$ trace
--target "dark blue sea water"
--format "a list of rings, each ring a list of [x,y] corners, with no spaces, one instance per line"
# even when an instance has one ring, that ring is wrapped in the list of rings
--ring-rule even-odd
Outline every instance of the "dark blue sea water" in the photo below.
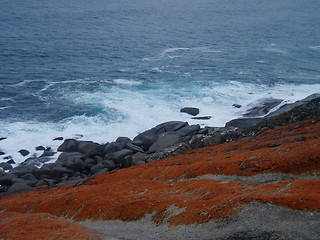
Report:
[[[22,160],[17,151],[23,147],[31,151],[38,145],[52,146],[54,137],[73,137],[83,135],[82,139],[103,142],[115,140],[119,136],[133,136],[161,122],[172,120],[180,120],[212,126],[223,126],[226,121],[241,115],[245,110],[246,105],[260,98],[269,97],[281,98],[288,102],[292,102],[320,90],[320,0],[196,0],[46,0],[1,0],[0,5],[0,137],[8,137],[0,143],[0,149],[6,153],[3,157],[10,155],[18,162]],[[185,106],[200,107],[200,115],[213,116],[209,121],[196,121],[178,111]],[[240,110],[232,107],[233,102],[243,106]]]

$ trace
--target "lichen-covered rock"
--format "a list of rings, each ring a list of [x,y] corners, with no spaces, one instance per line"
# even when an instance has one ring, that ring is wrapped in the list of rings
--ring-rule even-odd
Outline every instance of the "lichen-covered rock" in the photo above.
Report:
[[[5,213],[0,213],[0,221],[6,218],[2,215],[10,212],[48,214],[70,218],[76,221],[95,220],[109,221],[114,220],[131,221],[131,225],[138,220],[148,218],[154,223],[154,228],[170,225],[169,231],[186,227],[200,229],[207,224],[211,224],[200,237],[187,239],[233,239],[237,238],[248,239],[316,239],[319,234],[318,224],[320,219],[320,117],[272,129],[263,130],[259,134],[228,143],[210,146],[188,151],[183,154],[153,162],[103,174],[84,182],[52,189],[31,191],[0,198],[0,209],[5,209]],[[129,236],[130,239],[147,239],[142,233],[138,236]],[[134,153],[121,157],[121,160],[133,158]],[[176,239],[170,236],[157,239]],[[182,231],[179,236],[183,236],[187,231]],[[6,237],[2,234],[0,229],[0,238]]]

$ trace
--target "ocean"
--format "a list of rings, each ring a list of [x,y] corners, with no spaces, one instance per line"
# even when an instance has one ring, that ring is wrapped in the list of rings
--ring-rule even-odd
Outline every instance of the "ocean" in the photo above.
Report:
[[[205,126],[220,127],[230,120],[241,116],[246,110],[247,105],[261,98],[279,98],[284,100],[283,104],[293,102],[320,91],[320,1],[314,0],[196,0],[90,0],[27,0],[0,0],[0,138],[6,138],[0,141],[0,162],[12,158],[18,163],[31,156],[39,154],[34,148],[40,145],[55,148],[62,142],[52,140],[57,137],[91,140],[100,143],[112,142],[119,136],[134,137],[139,133],[165,121],[177,120]],[[200,109],[200,116],[211,116],[210,120],[193,120],[190,115],[180,112],[181,107],[196,107]],[[17,152],[22,148],[31,152],[26,158]],[[232,104],[241,104],[243,108],[234,108]]]

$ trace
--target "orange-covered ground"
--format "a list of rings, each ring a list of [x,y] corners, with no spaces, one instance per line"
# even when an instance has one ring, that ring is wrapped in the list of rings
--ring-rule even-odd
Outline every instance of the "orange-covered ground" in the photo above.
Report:
[[[19,232],[31,232],[40,230],[39,234],[51,231],[62,235],[73,231],[77,232],[77,225],[73,223],[62,223],[68,218],[78,221],[87,219],[98,220],[114,220],[133,221],[150,214],[154,222],[159,223],[165,222],[174,225],[198,223],[203,223],[215,219],[222,219],[235,217],[236,213],[246,204],[255,202],[264,203],[269,203],[304,211],[315,211],[320,212],[320,154],[320,119],[314,119],[262,132],[258,136],[244,138],[238,141],[203,148],[191,151],[182,155],[101,175],[79,186],[70,185],[46,190],[36,190],[24,193],[3,197],[0,201],[0,238],[19,239],[14,226],[19,226]],[[245,180],[255,175],[263,177],[274,173],[283,174],[288,180],[249,183]],[[215,179],[216,174],[229,176],[228,180]],[[93,235],[82,238],[60,238],[63,239],[95,239]],[[237,176],[242,176],[241,181],[237,180]],[[52,227],[53,222],[56,222],[56,227]]]

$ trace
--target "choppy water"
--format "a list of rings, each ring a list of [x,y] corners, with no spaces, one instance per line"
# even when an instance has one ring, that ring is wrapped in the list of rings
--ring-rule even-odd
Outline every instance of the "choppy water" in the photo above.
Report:
[[[282,98],[290,103],[320,90],[320,1],[310,0],[257,1],[253,0],[195,0],[98,0],[88,1],[80,0],[16,1],[1,0],[0,7],[0,137],[8,137],[0,142],[0,149],[6,153],[3,157],[10,155],[18,162],[24,159],[16,152],[23,147],[31,151],[38,145],[54,146],[61,143],[51,141],[55,137],[74,137],[81,133],[82,139],[102,142],[113,141],[119,136],[134,137],[138,133],[164,121],[179,120],[213,126],[223,126],[226,121],[241,115],[245,108],[235,109],[231,104],[238,103],[244,106],[259,98],[268,97]],[[185,106],[199,107],[201,116],[212,115],[210,121],[196,121],[178,111]]]

